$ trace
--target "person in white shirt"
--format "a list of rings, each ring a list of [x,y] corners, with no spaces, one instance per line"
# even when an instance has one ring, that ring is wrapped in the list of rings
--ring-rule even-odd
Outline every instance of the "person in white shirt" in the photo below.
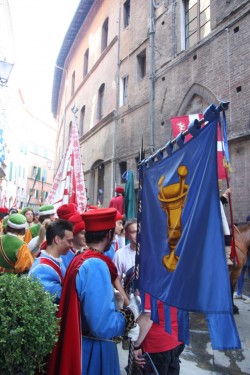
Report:
[[[119,277],[121,281],[131,267],[135,266],[136,247],[137,225],[137,219],[133,219],[126,222],[124,227],[125,231],[125,236],[130,242],[129,244],[121,248],[116,251],[114,256],[113,261],[117,268],[118,273],[118,277]]]

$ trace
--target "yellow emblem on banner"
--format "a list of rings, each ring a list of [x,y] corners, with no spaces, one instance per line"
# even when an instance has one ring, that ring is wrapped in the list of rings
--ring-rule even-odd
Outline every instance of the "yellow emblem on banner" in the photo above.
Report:
[[[187,167],[183,165],[178,167],[179,182],[177,183],[162,187],[165,177],[166,176],[161,176],[158,182],[159,191],[158,198],[160,202],[162,210],[166,212],[167,216],[168,242],[170,250],[170,254],[163,257],[163,264],[171,273],[175,270],[179,257],[175,253],[175,249],[180,238],[182,233],[182,226],[181,217],[187,195],[188,189],[188,185],[185,184],[185,179],[188,173]]]

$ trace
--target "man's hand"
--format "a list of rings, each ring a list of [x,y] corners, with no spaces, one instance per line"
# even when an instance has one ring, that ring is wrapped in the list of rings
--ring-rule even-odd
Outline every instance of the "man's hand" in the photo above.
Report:
[[[141,348],[137,350],[134,350],[134,360],[136,364],[138,367],[142,367],[143,368],[146,362],[145,358],[143,357],[142,356],[142,350]]]

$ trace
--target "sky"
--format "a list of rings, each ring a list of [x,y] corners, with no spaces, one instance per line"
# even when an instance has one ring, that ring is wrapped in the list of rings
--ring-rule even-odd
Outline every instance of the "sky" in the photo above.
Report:
[[[12,31],[10,32],[14,47],[13,55],[14,63],[13,74],[16,78],[23,95],[25,103],[32,111],[35,115],[44,120],[52,118],[51,109],[51,99],[55,64],[65,35],[71,22],[79,3],[79,0],[9,0],[10,15],[12,26]]]

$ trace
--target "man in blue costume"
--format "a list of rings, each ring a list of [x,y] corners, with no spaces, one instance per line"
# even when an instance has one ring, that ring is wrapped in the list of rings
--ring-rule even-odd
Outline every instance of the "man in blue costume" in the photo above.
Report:
[[[50,223],[47,228],[46,233],[46,237],[47,245],[46,250],[41,250],[40,257],[36,258],[29,272],[29,275],[38,278],[44,286],[44,289],[51,293],[55,298],[55,302],[59,304],[62,288],[62,283],[66,270],[63,264],[61,256],[66,254],[73,245],[73,234],[72,230],[73,226],[69,221],[59,219],[59,220]]]
[[[123,335],[128,335],[134,342],[140,333],[135,321],[139,314],[137,305],[131,302],[125,310],[117,310],[114,298],[114,289],[112,284],[117,277],[117,271],[112,261],[103,253],[108,250],[113,239],[116,214],[116,209],[109,208],[85,212],[81,215],[85,223],[87,250],[75,256],[68,267],[64,281],[58,316],[61,320],[61,328],[58,342],[52,354],[49,364],[48,375],[120,375],[120,370],[118,354],[116,343],[116,338]]]

